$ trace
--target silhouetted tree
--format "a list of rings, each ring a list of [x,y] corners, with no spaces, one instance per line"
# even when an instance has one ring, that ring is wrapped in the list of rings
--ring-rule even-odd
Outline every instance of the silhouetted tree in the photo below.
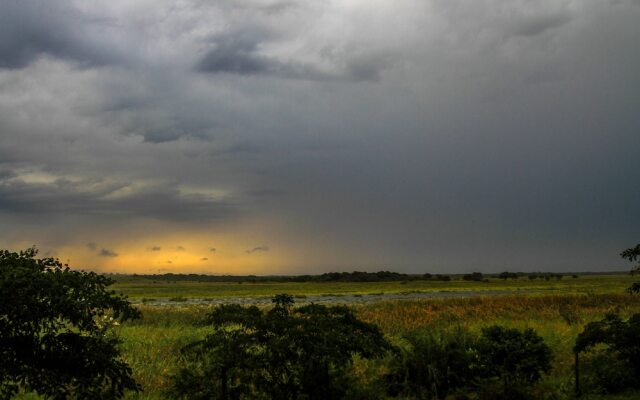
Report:
[[[506,271],[501,273],[498,276],[498,278],[505,280],[510,278],[513,279],[518,279],[518,275],[519,274]]]
[[[0,398],[8,399],[21,390],[32,391],[49,398],[60,399],[76,398],[113,399],[121,397],[126,389],[139,390],[131,375],[131,369],[121,358],[117,346],[119,341],[109,330],[110,326],[122,320],[138,317],[140,313],[130,305],[124,297],[106,289],[113,281],[106,277],[92,273],[71,270],[54,258],[36,259],[37,250],[33,248],[17,253],[6,250],[0,251]]]
[[[185,352],[189,365],[180,371],[174,380],[174,396],[191,399],[272,399],[283,400],[303,398],[308,399],[339,399],[346,390],[344,372],[355,354],[367,359],[381,354],[391,347],[376,326],[358,320],[349,308],[342,306],[328,306],[313,304],[295,308],[292,296],[280,294],[273,299],[274,307],[265,313],[255,306],[221,305],[208,315],[207,322],[214,330],[207,337],[186,347]]]
[[[390,361],[388,367],[389,371],[385,376],[388,394],[394,397],[400,395],[404,398],[429,399],[440,399],[465,388],[473,386],[479,377],[479,371],[477,367],[477,354],[476,349],[477,339],[461,327],[449,330],[445,329],[413,332],[403,336],[403,342],[407,343],[399,347],[396,354]]]
[[[471,281],[475,281],[482,282],[484,277],[482,273],[478,272],[474,272],[470,274],[466,274],[463,276],[463,280]]]
[[[502,385],[501,393],[495,398],[512,399],[523,397],[529,387],[540,380],[542,373],[548,373],[551,369],[552,352],[549,346],[545,344],[543,339],[532,328],[522,331],[494,325],[483,329],[477,348],[479,361],[479,367],[486,379],[498,379]]]
[[[594,374],[601,388],[610,392],[620,391],[628,387],[640,387],[640,314],[634,314],[628,320],[624,320],[617,314],[607,314],[603,320],[589,323],[577,337],[574,350],[577,362],[579,354],[600,345],[604,346],[600,362],[594,363]],[[576,365],[576,374],[578,374],[578,365]]]
[[[629,248],[625,250],[620,254],[622,258],[626,259],[631,262],[637,261],[640,256],[640,244],[637,244],[635,247]],[[627,289],[631,293],[640,293],[640,282],[635,282]],[[633,274],[640,273],[640,264],[632,269],[631,273]]]

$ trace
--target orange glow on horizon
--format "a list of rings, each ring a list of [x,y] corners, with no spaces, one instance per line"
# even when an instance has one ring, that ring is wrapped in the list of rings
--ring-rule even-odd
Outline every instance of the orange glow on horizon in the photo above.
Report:
[[[147,237],[133,240],[120,240],[106,239],[93,245],[60,245],[51,256],[58,257],[62,263],[69,263],[70,268],[109,273],[126,273],[153,274],[176,273],[220,274],[269,274],[282,268],[289,263],[289,259],[282,251],[255,241],[246,241],[253,244],[241,244],[229,238],[212,237],[208,234],[206,239],[196,234],[186,239],[184,235],[175,235],[152,238]],[[39,257],[49,256],[43,246]],[[257,251],[249,252],[257,247]]]

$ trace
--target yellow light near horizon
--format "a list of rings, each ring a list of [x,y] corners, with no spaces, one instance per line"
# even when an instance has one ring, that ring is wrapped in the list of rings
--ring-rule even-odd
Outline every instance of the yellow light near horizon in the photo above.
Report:
[[[115,241],[105,248],[113,249],[117,256],[104,256],[100,254],[102,247],[98,246],[95,250],[82,246],[60,248],[61,261],[65,262],[69,257],[72,268],[93,270],[98,272],[153,274],[176,273],[233,274],[267,274],[275,266],[280,266],[286,264],[286,258],[277,252],[247,253],[248,246],[236,243],[229,239],[218,238],[214,240],[201,238],[195,235],[186,240],[181,236],[182,240],[178,241],[172,237],[160,239],[151,239],[147,238],[119,243]],[[215,252],[210,251],[212,247],[216,248]],[[160,249],[155,251],[154,246]]]

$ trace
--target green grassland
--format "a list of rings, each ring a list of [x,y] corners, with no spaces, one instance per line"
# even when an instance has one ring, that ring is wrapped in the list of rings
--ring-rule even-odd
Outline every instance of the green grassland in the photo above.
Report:
[[[625,316],[640,312],[640,296],[626,295],[625,290],[634,279],[626,275],[582,275],[578,278],[565,277],[561,280],[504,280],[491,279],[487,282],[471,282],[459,280],[448,282],[414,281],[407,282],[345,283],[235,283],[187,282],[171,283],[129,278],[116,283],[115,289],[129,296],[134,301],[144,298],[207,297],[225,298],[267,296],[279,293],[291,293],[302,299],[308,295],[351,295],[358,294],[463,291],[474,295],[469,297],[453,298],[385,300],[351,305],[361,319],[377,324],[393,342],[399,342],[403,333],[424,329],[444,329],[451,326],[460,325],[474,332],[479,332],[481,328],[495,323],[511,327],[536,329],[551,347],[555,355],[553,372],[542,381],[537,390],[542,398],[567,399],[572,398],[573,377],[572,373],[573,361],[572,348],[576,337],[586,323],[602,318],[607,312],[618,312]],[[129,321],[116,328],[116,333],[122,336],[124,357],[133,369],[135,377],[145,390],[141,393],[128,395],[132,399],[163,399],[170,384],[170,376],[182,366],[180,348],[192,341],[203,337],[208,330],[198,322],[215,306],[208,304],[192,304],[185,302],[172,306],[152,304],[137,304],[144,316],[143,320]],[[384,372],[384,361],[372,364],[356,361],[352,371],[364,384],[374,381],[376,376]],[[632,393],[627,395],[605,396],[589,395],[585,399],[638,399],[640,394]],[[493,291],[508,291],[502,296],[482,296]]]
[[[144,278],[128,277],[120,278],[112,289],[127,295],[134,301],[144,298],[180,298],[269,297],[281,293],[303,296],[308,295],[362,295],[383,293],[388,294],[409,293],[497,291],[519,291],[567,294],[620,293],[635,280],[627,274],[612,274],[610,275],[580,275],[577,279],[567,276],[560,280],[554,279],[547,280],[541,279],[532,280],[522,277],[516,280],[510,279],[505,280],[492,278],[485,282],[466,281],[458,278],[448,282],[440,281],[357,282],[245,282],[241,283],[221,282],[178,282],[156,281]]]

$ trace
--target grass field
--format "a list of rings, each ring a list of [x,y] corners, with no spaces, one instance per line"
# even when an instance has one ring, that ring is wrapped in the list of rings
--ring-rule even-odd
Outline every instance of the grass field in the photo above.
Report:
[[[409,292],[496,291],[521,291],[566,294],[620,293],[635,280],[627,274],[617,274],[613,275],[581,275],[577,279],[567,276],[560,280],[552,279],[547,281],[542,279],[529,280],[525,277],[515,280],[490,279],[486,282],[475,282],[456,279],[449,282],[437,281],[362,282],[314,282],[292,283],[267,282],[253,283],[249,282],[239,283],[197,282],[169,282],[130,277],[118,279],[118,283],[113,286],[114,289],[129,296],[133,302],[145,298],[149,299],[186,298],[255,297],[270,297],[279,293],[287,293],[300,296],[309,295],[343,295],[383,293],[387,294]]]
[[[337,295],[383,293],[409,293],[417,291],[461,291],[478,294],[472,297],[458,298],[387,300],[351,305],[362,320],[377,324],[392,341],[397,341],[402,334],[413,330],[434,329],[457,324],[477,333],[481,328],[495,323],[511,327],[536,329],[551,347],[555,355],[553,372],[543,380],[538,389],[544,398],[571,398],[573,383],[572,369],[573,365],[572,348],[576,337],[586,323],[602,318],[607,312],[618,312],[626,316],[640,311],[640,297],[626,294],[625,289],[634,279],[626,275],[587,275],[574,279],[570,277],[551,281],[521,279],[513,281],[491,280],[487,282],[472,282],[464,281],[440,282],[324,283],[202,283],[195,282],[163,283],[130,278],[115,285],[115,289],[130,296],[134,302],[144,298],[228,298],[262,296],[271,296],[278,293],[288,293],[296,295],[301,299],[308,295],[327,294]],[[138,304],[145,317],[141,320],[128,322],[116,328],[124,341],[122,347],[126,359],[132,367],[136,378],[144,388],[144,393],[129,395],[133,399],[164,399],[164,392],[170,383],[170,377],[181,365],[180,348],[189,342],[203,337],[208,329],[197,323],[214,305],[174,302],[175,306]],[[588,398],[637,399],[639,394],[616,396],[584,396]],[[368,374],[372,366],[355,363],[360,374]],[[484,291],[510,291],[500,296],[481,296]]]

